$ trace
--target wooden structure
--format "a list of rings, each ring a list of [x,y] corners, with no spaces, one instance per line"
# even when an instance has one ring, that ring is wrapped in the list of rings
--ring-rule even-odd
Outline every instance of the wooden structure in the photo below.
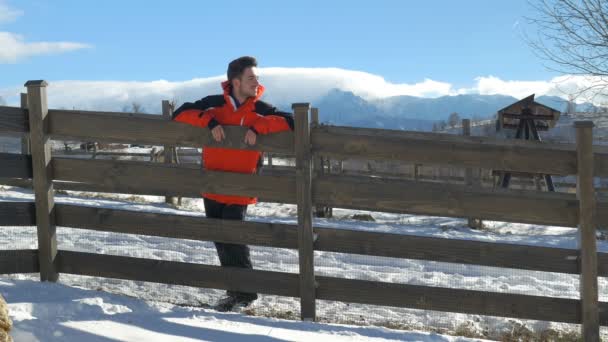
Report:
[[[42,280],[54,281],[57,274],[63,273],[252,292],[301,298],[301,319],[314,320],[316,299],[581,324],[585,341],[599,341],[599,325],[608,326],[608,304],[597,300],[597,276],[608,277],[608,253],[598,253],[595,244],[596,225],[608,225],[608,202],[595,199],[592,176],[608,177],[608,150],[592,145],[590,123],[577,124],[577,144],[553,144],[444,134],[327,126],[309,126],[307,104],[295,105],[297,131],[261,136],[255,148],[270,152],[297,155],[296,171],[256,175],[203,171],[189,166],[144,162],[50,157],[44,150],[49,138],[179,146],[217,146],[249,148],[242,140],[246,127],[225,127],[227,139],[218,145],[206,130],[143,115],[46,109],[44,82],[28,83],[29,109],[0,106],[0,132],[30,133],[32,137],[32,155],[0,153],[0,177],[34,178],[36,202],[0,202],[0,226],[38,226],[39,249],[0,251],[0,274],[40,272]],[[313,251],[323,251],[499,267],[580,275],[581,299],[562,298],[425,286],[315,275]],[[579,249],[543,247],[316,227],[311,220],[312,208],[315,203],[324,203],[333,207],[401,213],[494,220],[580,228]],[[299,251],[299,274],[235,268],[79,252],[56,249],[54,225],[90,230],[295,249]],[[52,203],[54,182],[72,182],[98,191],[152,195],[198,197],[201,191],[260,197],[267,201],[298,204],[298,225],[243,221],[226,221],[170,214],[150,213]],[[578,194],[502,190],[498,191],[465,185],[421,182],[394,179],[312,173],[312,161],[319,156],[376,160],[399,160],[415,164],[496,169],[518,172],[579,176]],[[42,117],[48,125],[40,126]]]
[[[538,131],[543,131],[555,127],[556,124],[561,114],[558,110],[552,108],[534,101],[535,93],[525,98],[503,108],[498,111],[498,120],[501,128],[512,129],[518,129],[522,119],[533,120]],[[530,111],[525,114],[523,112],[526,108]]]
[[[534,94],[525,98],[498,111],[498,121],[503,128],[512,129],[516,129],[515,139],[520,139],[541,141],[538,130],[547,130],[551,127],[554,127],[560,115],[559,111],[534,101]],[[511,177],[511,172],[501,172],[501,178],[500,183],[503,188],[508,188]],[[555,191],[554,185],[550,174],[541,175],[545,179],[548,191]],[[530,174],[531,177],[537,177]]]

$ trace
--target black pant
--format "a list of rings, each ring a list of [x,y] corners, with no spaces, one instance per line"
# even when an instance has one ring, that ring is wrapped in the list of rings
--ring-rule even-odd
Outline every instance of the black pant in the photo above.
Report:
[[[246,268],[252,269],[252,264],[250,258],[250,251],[248,246],[239,244],[235,244],[215,242],[215,245],[221,265],[224,266]],[[232,220],[242,220],[246,217],[247,205],[225,204],[204,197],[204,202],[206,217],[210,218]],[[231,291],[227,291],[228,295],[241,297],[251,299],[256,299],[258,294],[252,293],[247,293]]]

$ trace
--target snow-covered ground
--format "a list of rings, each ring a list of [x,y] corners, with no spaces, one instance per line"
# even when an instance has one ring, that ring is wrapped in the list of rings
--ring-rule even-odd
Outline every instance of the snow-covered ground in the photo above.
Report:
[[[478,339],[461,338],[426,332],[403,331],[378,327],[335,325],[249,316],[237,313],[219,313],[207,309],[192,307],[183,307],[159,301],[145,301],[129,297],[57,284],[7,279],[0,279],[0,290],[10,304],[8,309],[15,324],[11,334],[16,342],[37,342],[58,341],[78,342],[143,341],[147,342],[242,341],[254,342],[291,341],[430,341],[481,341]]]
[[[37,283],[38,275],[15,275],[1,277],[0,290],[10,304],[18,332],[38,334],[58,331],[62,341],[80,341],[95,328],[93,335],[101,341],[117,340],[134,341],[143,339],[128,336],[152,336],[157,333],[161,341],[164,332],[185,339],[236,340],[249,330],[253,340],[263,340],[271,329],[274,337],[283,340],[300,340],[352,338],[440,341],[451,340],[444,336],[372,328],[331,326],[246,316],[237,314],[218,314],[206,308],[222,295],[223,291],[70,275],[63,274],[59,284],[99,291],[75,290],[59,285]],[[578,276],[426,261],[322,252],[315,252],[316,274],[389,282],[568,298],[578,298]],[[500,339],[503,334],[519,334],[557,331],[564,332],[579,330],[577,325],[377,306],[324,301],[318,301],[317,310],[320,321],[361,326],[378,325],[392,328]],[[315,226],[388,232],[392,233],[567,248],[576,248],[576,229],[497,222],[485,222],[489,229],[482,231],[468,229],[465,220],[423,216],[405,215],[335,209],[333,219],[315,219]],[[213,243],[196,241],[100,232],[58,227],[57,234],[59,249],[219,265]],[[201,199],[185,199],[179,210],[166,206],[163,198],[154,196],[112,195],[62,192],[54,199],[59,203],[177,214],[203,216],[204,208]],[[297,251],[253,246],[252,253],[254,268],[287,272],[298,272]],[[264,295],[243,314],[284,318],[297,320],[299,315],[299,299]],[[296,207],[292,205],[261,203],[250,207],[247,220],[296,224]],[[37,248],[35,227],[3,227],[0,231],[1,249]],[[0,186],[0,201],[33,201],[32,191]],[[364,222],[351,219],[357,213],[371,214],[376,222]],[[606,301],[606,278],[600,278],[600,300]],[[598,246],[599,251],[608,252],[608,243],[600,240]],[[123,335],[122,339],[114,336],[114,331]],[[140,299],[122,297],[118,294]]]

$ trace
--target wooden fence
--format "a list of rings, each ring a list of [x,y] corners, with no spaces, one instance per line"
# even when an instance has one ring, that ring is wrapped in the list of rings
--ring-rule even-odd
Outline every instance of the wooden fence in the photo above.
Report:
[[[578,137],[576,145],[556,145],[526,141],[503,141],[492,138],[316,125],[309,123],[309,104],[294,104],[296,131],[258,137],[257,149],[296,156],[296,170],[255,175],[203,171],[189,166],[134,161],[92,160],[50,157],[49,138],[175,146],[218,146],[206,130],[148,115],[47,109],[45,81],[28,81],[28,108],[0,107],[0,132],[27,133],[31,139],[31,155],[0,154],[0,177],[34,178],[35,203],[0,202],[0,226],[38,226],[38,250],[0,251],[0,274],[40,272],[41,281],[55,281],[60,273],[105,277],[280,295],[300,298],[302,319],[315,320],[315,299],[582,324],[585,341],[599,341],[599,325],[608,325],[608,303],[598,302],[597,276],[608,277],[608,253],[596,253],[595,225],[608,223],[608,203],[595,199],[592,176],[608,176],[608,151],[591,145],[591,123],[583,122],[576,125]],[[313,251],[324,251],[499,267],[580,275],[581,300],[369,281],[315,275]],[[579,249],[564,249],[313,227],[312,209],[315,204],[354,209],[453,217],[463,217],[579,228]],[[55,226],[112,232],[297,249],[299,253],[299,274],[234,268],[58,250]],[[53,201],[54,183],[75,182],[99,191],[169,196],[198,197],[201,191],[261,197],[268,201],[298,204],[298,225],[234,221],[58,204]],[[469,168],[483,168],[557,175],[578,175],[578,192],[574,194],[499,189],[495,190],[468,185],[315,173],[315,159],[320,156],[389,160]],[[227,138],[221,145],[225,147],[251,149],[242,142],[246,127],[225,127]]]

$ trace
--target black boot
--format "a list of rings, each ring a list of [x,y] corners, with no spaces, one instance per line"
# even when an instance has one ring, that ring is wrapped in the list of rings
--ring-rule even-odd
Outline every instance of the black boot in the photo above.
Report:
[[[219,300],[215,307],[217,311],[225,312],[247,307],[254,301],[258,298],[256,294],[249,294],[227,291],[227,296]]]

